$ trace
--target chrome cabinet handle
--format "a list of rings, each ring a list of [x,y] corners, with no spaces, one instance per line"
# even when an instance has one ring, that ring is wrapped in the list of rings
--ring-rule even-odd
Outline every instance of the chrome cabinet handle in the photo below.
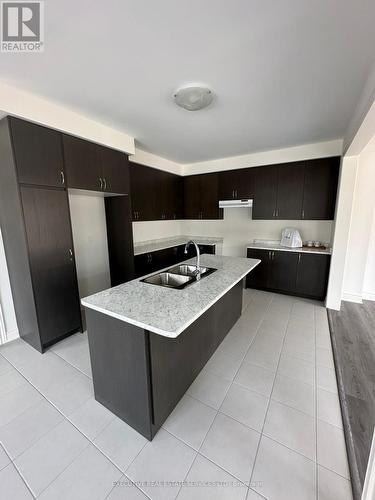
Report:
[[[302,210],[302,219],[306,218],[305,217],[305,212],[306,211]]]
[[[100,187],[101,191],[103,188],[103,181],[101,177],[99,179]]]
[[[277,218],[279,214],[279,210],[277,209],[276,209],[276,216]]]
[[[274,208],[273,213],[273,217],[275,217],[276,211]]]
[[[63,171],[60,172],[61,180],[62,185],[65,185],[65,176]]]
[[[302,261],[301,260],[301,255],[299,252],[298,258],[298,262]]]
[[[73,252],[71,248],[70,247],[69,252],[70,261],[73,262]]]
[[[103,178],[104,190],[108,189],[107,188],[107,185],[106,178]]]

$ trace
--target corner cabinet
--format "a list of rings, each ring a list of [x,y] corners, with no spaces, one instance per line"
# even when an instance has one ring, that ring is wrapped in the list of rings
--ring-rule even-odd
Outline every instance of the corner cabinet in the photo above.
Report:
[[[130,162],[130,175],[132,210],[132,221],[139,221],[166,220],[183,219],[183,180],[180,176],[136,163]]]
[[[330,261],[330,255],[326,254],[318,254],[289,251],[285,251],[254,249],[247,249],[247,258],[261,259],[261,263],[246,277],[246,287],[259,289],[300,296],[320,300],[324,300],[326,293],[328,280]]]

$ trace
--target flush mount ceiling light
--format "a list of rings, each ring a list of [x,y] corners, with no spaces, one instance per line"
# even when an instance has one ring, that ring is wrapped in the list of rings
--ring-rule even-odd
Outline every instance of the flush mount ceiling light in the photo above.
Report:
[[[204,108],[208,106],[212,102],[213,98],[213,94],[211,90],[207,88],[203,87],[195,86],[190,86],[183,88],[179,89],[174,95],[174,99],[177,105],[187,110],[192,111],[196,111]]]

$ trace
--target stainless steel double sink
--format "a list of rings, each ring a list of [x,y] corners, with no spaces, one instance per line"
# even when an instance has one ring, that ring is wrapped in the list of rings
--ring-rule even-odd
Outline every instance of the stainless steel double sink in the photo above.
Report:
[[[147,283],[160,286],[177,289],[182,289],[191,284],[197,281],[197,268],[193,265],[182,264],[170,268],[165,271],[158,273],[143,279],[140,281]],[[199,267],[201,279],[216,271],[218,269],[205,267]]]

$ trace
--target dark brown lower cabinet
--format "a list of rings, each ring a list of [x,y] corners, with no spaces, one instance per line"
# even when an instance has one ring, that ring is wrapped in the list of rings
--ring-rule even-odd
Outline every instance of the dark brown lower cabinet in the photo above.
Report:
[[[20,190],[29,256],[30,267],[41,340],[43,347],[47,346],[68,334],[81,329],[81,322],[80,305],[73,248],[68,200],[66,191],[62,190],[30,187],[22,186]]]
[[[176,338],[164,337],[88,308],[86,310],[90,356],[92,368],[95,399],[149,440],[152,440],[158,430],[202,369],[226,335],[241,315],[243,286],[241,280]]]
[[[261,259],[261,263],[249,274],[246,280],[246,287],[272,291],[294,295],[321,300],[325,298],[327,288],[330,260],[330,255],[323,254],[319,255],[313,254],[288,251],[279,251],[255,249],[247,249],[247,258]]]
[[[185,245],[178,245],[178,246],[147,253],[135,255],[134,259],[135,277],[139,277],[144,276],[158,270],[162,269],[193,257],[196,255],[195,248],[190,246],[186,255],[184,252]],[[215,245],[198,245],[201,254],[215,254]]]
[[[327,288],[330,263],[330,255],[317,255],[305,253],[300,253],[297,271],[296,286],[296,293],[303,295],[321,298],[325,297]]]

